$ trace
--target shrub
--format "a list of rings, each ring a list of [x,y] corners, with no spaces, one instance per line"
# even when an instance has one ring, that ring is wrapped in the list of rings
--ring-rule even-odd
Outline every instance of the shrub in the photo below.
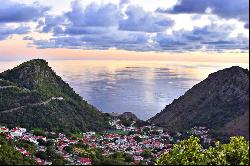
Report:
[[[244,137],[231,137],[229,144],[222,144],[219,142],[217,142],[215,147],[210,146],[208,149],[203,149],[200,143],[200,138],[192,136],[188,139],[180,142],[174,145],[173,149],[171,149],[169,153],[163,153],[156,161],[155,165],[248,165],[249,161],[249,142],[244,139]]]

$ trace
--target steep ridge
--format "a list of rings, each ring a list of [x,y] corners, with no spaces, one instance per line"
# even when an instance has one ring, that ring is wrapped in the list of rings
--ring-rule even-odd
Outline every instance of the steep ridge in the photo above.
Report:
[[[170,130],[181,130],[188,129],[195,126],[205,126],[220,132],[232,135],[243,135],[248,138],[249,136],[249,92],[249,70],[235,66],[210,74],[208,78],[196,85],[185,93],[185,94],[178,99],[173,101],[171,104],[166,106],[165,109],[149,120],[149,121],[166,128]]]
[[[80,131],[87,130],[101,130],[109,126],[107,117],[93,106],[84,101],[79,95],[75,93],[73,89],[58,76],[56,74],[48,65],[47,61],[40,59],[36,59],[24,63],[10,70],[8,70],[0,74],[0,123],[12,126],[20,125],[29,128],[44,128],[48,130]]]

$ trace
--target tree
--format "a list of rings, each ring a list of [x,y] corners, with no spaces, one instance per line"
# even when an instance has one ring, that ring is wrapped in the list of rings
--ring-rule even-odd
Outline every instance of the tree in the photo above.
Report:
[[[143,140],[140,136],[135,136],[134,138],[136,142],[137,140],[137,143],[144,141]]]
[[[194,137],[192,135],[189,139],[181,141],[180,143],[174,145],[173,149],[168,153],[165,153],[162,155],[160,157],[155,164],[160,165],[196,165],[194,164],[204,165],[203,159],[204,157],[202,152],[202,148],[200,144],[199,143],[200,141],[198,137]]]
[[[126,127],[130,127],[133,122],[134,121],[128,118],[121,118],[121,123]]]
[[[33,134],[37,136],[46,136],[45,131],[42,129],[38,128],[34,128],[33,130]]]
[[[1,135],[0,136],[0,165],[35,165],[35,161],[30,158],[23,155],[19,152],[14,149],[14,144],[5,139],[5,136]]]
[[[57,156],[53,159],[52,164],[53,165],[64,165],[68,164],[68,161],[66,160],[61,156]]]
[[[72,153],[72,147],[68,146],[66,146],[62,149],[68,153]]]
[[[124,156],[123,154],[125,161],[125,162],[130,163],[134,161],[133,156],[129,154],[125,153],[124,152]]]
[[[215,148],[211,147],[207,150],[205,152],[205,158],[208,164],[219,165],[248,165],[249,163],[249,142],[244,139],[244,137],[231,137],[230,139],[230,143],[228,144],[222,144],[219,142],[216,143],[216,147]]]
[[[217,142],[215,147],[210,146],[209,149],[203,149],[201,145],[200,146],[200,141],[198,137],[191,136],[189,139],[180,142],[174,145],[173,149],[171,149],[169,153],[165,153],[160,156],[156,161],[156,165],[212,165],[248,165],[249,161],[249,142],[244,139],[244,137],[231,137],[229,144],[222,144],[219,142]]]
[[[46,152],[41,151],[37,151],[39,152],[36,152],[35,156],[38,158],[45,160],[48,160],[49,158],[49,157]]]
[[[141,156],[142,156],[146,159],[147,159],[151,157],[152,157],[152,153],[150,149],[146,149],[142,152]]]

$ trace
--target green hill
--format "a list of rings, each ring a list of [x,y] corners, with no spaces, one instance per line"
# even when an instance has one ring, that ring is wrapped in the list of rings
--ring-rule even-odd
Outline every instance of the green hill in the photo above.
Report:
[[[84,100],[66,83],[50,68],[45,60],[36,59],[24,63],[10,70],[8,70],[0,74],[0,124],[4,124],[10,126],[20,125],[27,128],[43,128],[49,130],[77,131],[90,130],[104,130],[108,125],[108,120],[106,116]]]
[[[242,135],[249,139],[249,70],[238,67],[231,67],[209,75],[209,77],[189,90],[182,96],[169,105],[167,105],[165,109],[149,120],[149,121],[173,131],[188,129],[195,126],[204,126],[222,133],[232,135]]]

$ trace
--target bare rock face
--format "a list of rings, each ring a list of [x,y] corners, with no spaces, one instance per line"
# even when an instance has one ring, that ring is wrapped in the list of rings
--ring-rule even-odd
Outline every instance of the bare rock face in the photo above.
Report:
[[[241,68],[237,66],[233,67],[229,68],[210,74],[208,78],[196,85],[185,93],[185,94],[178,99],[173,101],[170,105],[167,105],[165,109],[149,120],[149,121],[166,128],[170,130],[181,130],[188,129],[194,126],[198,125],[207,127],[213,129],[232,135],[242,135],[248,138],[249,136],[248,123],[249,125],[249,108],[249,70]],[[234,128],[231,126],[236,126]]]

